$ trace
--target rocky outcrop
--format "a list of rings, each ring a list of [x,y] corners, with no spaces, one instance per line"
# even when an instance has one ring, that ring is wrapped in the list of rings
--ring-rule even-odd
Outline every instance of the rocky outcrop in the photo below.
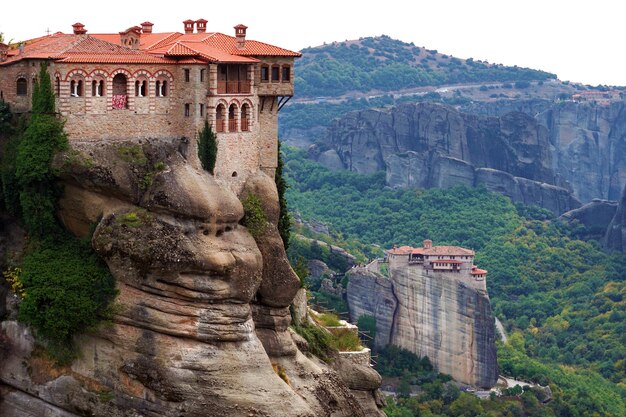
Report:
[[[488,296],[484,291],[476,290],[457,280],[435,275],[425,276],[420,268],[407,268],[395,268],[388,279],[365,268],[356,268],[351,271],[347,297],[352,320],[364,314],[373,315],[377,320],[376,346],[391,344],[410,350],[420,356],[427,356],[440,372],[449,374],[457,381],[481,387],[491,387],[496,383],[498,372],[496,354],[494,321]]]
[[[0,365],[0,415],[10,417],[38,417],[44,415],[71,417],[82,415],[114,417],[131,416],[365,416],[378,407],[372,390],[360,391],[361,399],[357,400],[339,374],[315,358],[299,351],[288,328],[291,320],[289,307],[301,284],[289,266],[276,225],[278,217],[278,201],[273,179],[260,172],[249,176],[240,197],[200,168],[194,151],[184,153],[178,140],[117,143],[73,143],[73,153],[57,164],[64,173],[65,194],[60,203],[60,215],[67,227],[77,235],[86,236],[91,224],[97,224],[91,243],[107,264],[117,281],[116,315],[110,325],[81,336],[77,342],[80,353],[70,366],[56,367],[36,348],[29,330],[10,317],[0,324],[0,336],[6,351]],[[265,232],[254,238],[239,222],[244,212],[239,199],[247,193],[259,195],[268,223]]]
[[[586,240],[589,239],[601,240],[604,236],[609,225],[615,216],[618,206],[618,202],[596,199],[590,202],[577,209],[569,211],[560,216],[559,220],[567,222],[576,225],[583,225],[585,230],[578,235]]]
[[[548,130],[529,115],[521,112],[512,112],[500,117],[480,117],[459,112],[448,106],[423,102],[416,104],[402,104],[390,110],[367,110],[348,114],[339,120],[330,128],[327,141],[314,152],[314,158],[336,170],[338,157],[345,169],[363,173],[386,172],[387,183],[393,187],[446,188],[458,185],[473,186],[485,185],[487,189],[506,193],[516,201],[543,206],[559,214],[580,205],[554,170]]]
[[[604,242],[607,249],[614,251],[626,251],[626,187],[625,187],[614,217],[611,221],[607,229]]]

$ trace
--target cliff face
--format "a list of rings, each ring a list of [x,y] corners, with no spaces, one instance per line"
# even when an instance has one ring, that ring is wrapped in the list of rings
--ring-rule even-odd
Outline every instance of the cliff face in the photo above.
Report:
[[[511,111],[522,111],[536,118],[537,122],[548,129],[554,170],[559,178],[569,183],[575,195],[583,202],[588,202],[595,198],[617,200],[626,181],[626,117],[625,102],[613,102],[609,105],[600,105],[588,102],[577,103],[573,102],[553,103],[551,100],[505,100],[494,102],[473,103],[463,107],[463,112],[499,117]]]
[[[237,195],[200,168],[194,150],[177,140],[139,143],[73,143],[74,148],[59,165],[65,172],[65,194],[61,202],[61,217],[68,228],[81,237],[88,233],[90,224],[98,224],[91,240],[95,250],[104,258],[117,282],[116,314],[112,324],[77,339],[79,357],[69,366],[56,368],[36,349],[30,332],[14,320],[14,314],[0,324],[0,338],[3,346],[0,370],[0,414],[7,417],[38,417],[46,414],[70,417],[81,415],[110,416],[366,416],[377,408],[372,394],[376,381],[360,384],[356,389],[346,384],[339,375],[313,357],[307,357],[296,347],[289,329],[290,319],[289,306],[299,288],[299,280],[289,267],[276,226],[279,209],[273,180],[260,171],[247,179],[241,197],[253,192],[260,197],[269,226],[256,240],[239,222],[244,212]],[[276,374],[273,368],[284,370],[288,383]],[[353,366],[346,372],[359,373]]]
[[[605,245],[609,250],[618,251],[626,251],[626,186],[625,188],[614,216],[608,227],[605,237]]]
[[[494,323],[489,299],[486,293],[469,287],[459,281],[438,276],[424,276],[420,269],[408,267],[391,270],[391,277],[387,279],[363,268],[351,270],[348,288],[348,300],[351,316],[354,320],[365,313],[377,318],[376,345],[381,346],[391,344],[407,349],[421,356],[427,356],[440,372],[450,374],[455,380],[481,387],[491,387],[496,383],[498,373],[496,356]],[[391,313],[392,305],[396,310]]]
[[[580,205],[554,171],[548,130],[525,113],[513,112],[500,117],[482,117],[461,113],[447,106],[430,103],[402,104],[388,111],[369,110],[348,114],[330,128],[325,150],[314,153],[318,160],[335,169],[340,168],[369,174],[383,169],[387,175],[387,183],[392,187],[446,188],[458,185],[475,186],[484,185],[487,189],[506,194],[516,201],[544,206],[559,214]]]

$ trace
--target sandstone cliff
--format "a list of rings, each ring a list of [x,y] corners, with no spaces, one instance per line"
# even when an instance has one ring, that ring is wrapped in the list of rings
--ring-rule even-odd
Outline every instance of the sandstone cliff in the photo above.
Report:
[[[357,364],[343,364],[339,374],[315,358],[303,354],[295,345],[290,329],[289,307],[299,288],[299,280],[289,267],[277,229],[278,201],[273,179],[260,172],[250,175],[239,197],[200,168],[194,149],[179,140],[115,143],[72,142],[73,149],[57,164],[64,173],[65,191],[59,214],[68,228],[80,237],[88,234],[91,224],[97,224],[91,244],[105,260],[117,282],[116,315],[112,324],[79,337],[79,357],[67,367],[56,368],[36,347],[30,331],[15,321],[14,305],[8,318],[0,323],[1,354],[0,363],[0,415],[7,417],[78,416],[284,416],[366,416],[379,414],[373,392],[381,381],[367,369],[361,370]],[[266,231],[255,238],[239,222],[244,212],[239,199],[248,193],[260,196],[268,223]],[[286,378],[282,379],[274,369],[281,369]],[[0,303],[4,308],[10,295]]]
[[[484,292],[473,289],[456,280],[423,275],[414,268],[403,268],[394,270],[389,279],[364,268],[354,268],[349,272],[348,301],[351,316],[354,321],[364,313],[377,318],[376,345],[380,347],[391,344],[407,349],[421,356],[427,356],[440,372],[450,374],[457,381],[481,387],[491,387],[496,383],[498,372],[496,356],[494,322],[488,295]]]
[[[367,110],[348,114],[339,120],[330,128],[327,141],[312,151],[316,159],[334,169],[341,168],[363,173],[386,172],[387,183],[392,187],[447,188],[457,185],[476,186],[482,185],[490,190],[503,193],[516,201],[543,206],[558,214],[579,206],[579,202],[572,195],[567,183],[560,180],[554,169],[554,164],[550,150],[549,131],[530,116],[521,112],[512,112],[500,117],[480,117],[459,112],[448,106],[423,102],[416,104],[403,104],[389,110]]]

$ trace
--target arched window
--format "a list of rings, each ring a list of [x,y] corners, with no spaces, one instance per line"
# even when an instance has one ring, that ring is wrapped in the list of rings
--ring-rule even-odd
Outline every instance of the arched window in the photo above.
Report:
[[[70,96],[75,97],[81,97],[83,94],[83,81],[79,79],[75,80],[71,80],[70,85]]]
[[[56,93],[57,96],[60,96],[60,83],[61,81],[59,76],[58,75],[55,79]]]
[[[247,131],[249,131],[250,123],[250,113],[251,115],[250,106],[246,103],[244,103],[241,108],[241,130],[242,132]]]
[[[157,80],[156,82],[155,95],[158,97],[166,97],[168,94],[168,89],[167,80]]]
[[[22,77],[21,77],[17,79],[16,86],[16,94],[19,96],[23,96],[27,95],[27,82],[26,78]]]
[[[117,73],[113,78],[112,85],[113,89],[112,106],[115,109],[123,109],[127,108],[127,77],[122,73]]]
[[[237,107],[235,104],[231,104],[229,107],[228,117],[229,121],[228,125],[228,131],[231,132],[236,132],[238,131],[237,114]]]
[[[92,83],[92,96],[97,97],[101,97],[105,94],[103,94],[104,88],[104,81],[102,80],[93,80]]]
[[[147,88],[147,81],[145,80],[137,80],[135,83],[135,96],[140,97],[144,97],[148,94],[146,94]]]
[[[219,104],[216,109],[216,132],[224,132],[225,130],[224,121],[225,123],[225,108],[223,104]]]

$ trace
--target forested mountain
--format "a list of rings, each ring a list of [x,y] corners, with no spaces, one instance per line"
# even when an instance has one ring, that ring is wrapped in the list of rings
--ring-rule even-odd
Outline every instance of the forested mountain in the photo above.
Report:
[[[337,238],[345,242],[360,241],[360,251],[370,244],[369,256],[375,256],[393,245],[417,245],[426,237],[441,245],[449,244],[470,247],[477,251],[477,264],[489,270],[487,285],[495,312],[512,335],[510,344],[499,347],[499,362],[504,373],[543,384],[550,383],[558,398],[545,407],[546,416],[574,415],[592,416],[594,411],[604,416],[626,416],[626,296],[626,255],[605,254],[596,241],[585,242],[576,238],[581,231],[557,221],[545,210],[512,204],[510,200],[482,189],[453,188],[448,190],[396,190],[384,187],[382,175],[361,175],[344,171],[332,172],[305,158],[304,152],[287,147],[285,169],[290,185],[288,196],[291,208],[305,219],[315,219],[328,225]]]
[[[321,46],[303,49],[301,59],[297,60],[295,84],[299,97],[335,97],[350,92],[391,91],[403,88],[471,82],[524,81],[537,81],[556,78],[555,74],[537,70],[492,64],[471,59],[464,60],[393,39],[385,35],[378,37],[369,37],[351,41],[337,42]]]

